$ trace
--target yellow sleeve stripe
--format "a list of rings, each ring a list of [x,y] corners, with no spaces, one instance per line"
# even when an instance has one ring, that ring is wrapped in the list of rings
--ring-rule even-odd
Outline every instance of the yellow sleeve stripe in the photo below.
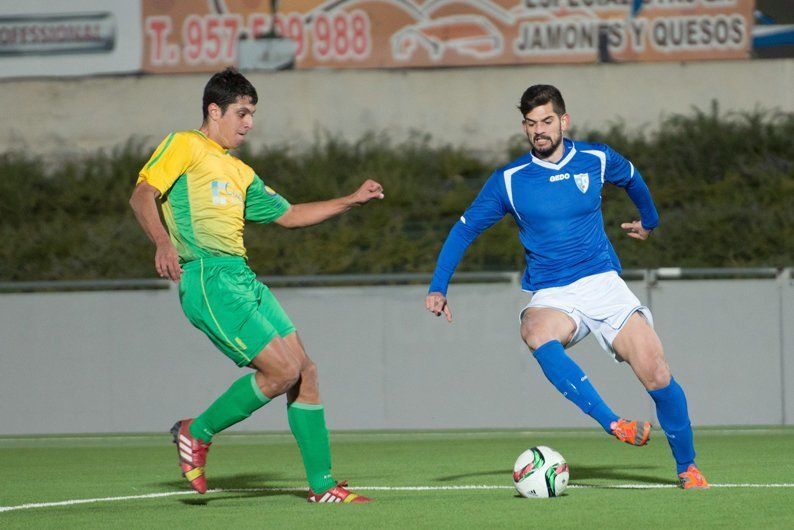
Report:
[[[168,148],[175,134],[176,133],[171,133],[166,140],[163,147],[150,162],[146,165],[144,169],[148,170],[158,161]]]

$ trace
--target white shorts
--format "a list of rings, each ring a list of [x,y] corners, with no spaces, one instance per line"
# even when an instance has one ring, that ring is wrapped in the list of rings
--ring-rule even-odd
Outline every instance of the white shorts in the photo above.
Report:
[[[565,313],[574,321],[576,328],[570,341],[565,346],[573,346],[592,332],[601,347],[617,361],[623,361],[612,347],[613,341],[633,313],[639,311],[653,328],[653,319],[650,310],[641,303],[615,271],[610,271],[585,277],[565,286],[548,288],[534,292],[530,302],[521,312],[522,317],[525,310],[532,307],[543,307],[556,309]]]

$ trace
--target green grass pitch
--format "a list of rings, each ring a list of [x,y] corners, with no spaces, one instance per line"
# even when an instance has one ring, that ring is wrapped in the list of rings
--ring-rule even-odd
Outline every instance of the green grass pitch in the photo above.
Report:
[[[209,456],[207,469],[210,492],[203,496],[193,494],[178,472],[176,452],[167,434],[109,436],[0,437],[0,528],[58,527],[63,528],[157,528],[161,527],[236,528],[500,528],[523,527],[568,528],[794,528],[794,427],[716,429],[697,429],[698,464],[715,487],[707,491],[686,492],[675,488],[673,461],[664,436],[656,429],[648,447],[632,448],[594,430],[423,431],[333,432],[334,477],[349,480],[353,489],[377,499],[370,505],[309,505],[305,500],[303,470],[294,441],[288,433],[218,435]],[[511,469],[516,456],[533,445],[547,445],[564,454],[571,468],[571,484],[561,497],[545,501],[519,498],[512,488]]]

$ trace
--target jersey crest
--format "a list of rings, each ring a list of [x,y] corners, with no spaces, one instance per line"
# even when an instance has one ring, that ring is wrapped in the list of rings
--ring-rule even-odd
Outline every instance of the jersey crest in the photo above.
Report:
[[[577,174],[574,174],[574,180],[578,188],[582,193],[586,193],[589,187],[589,173],[581,173]]]

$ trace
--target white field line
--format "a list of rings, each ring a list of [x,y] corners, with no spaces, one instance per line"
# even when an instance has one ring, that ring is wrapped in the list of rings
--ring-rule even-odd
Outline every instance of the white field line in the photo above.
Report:
[[[54,502],[32,503],[13,506],[0,506],[0,513],[26,509],[58,507],[104,502],[111,502],[131,500],[141,500],[174,496],[197,495],[195,491],[177,491],[124,496],[69,500]],[[356,490],[369,491],[450,491],[473,490],[513,490],[513,486],[487,485],[451,485],[449,486],[357,486]],[[570,484],[567,488],[574,489],[668,489],[678,487],[673,484],[633,484],[599,485]],[[225,489],[209,489],[207,494],[222,493],[277,492],[307,492],[307,487],[267,487],[263,488]],[[794,488],[794,483],[760,484],[724,483],[726,484],[711,484],[711,488]]]
[[[391,437],[434,438],[506,436],[572,436],[601,437],[605,434],[598,429],[577,431],[555,430],[510,430],[504,431],[494,430],[450,432],[445,431],[427,432],[406,431],[382,432],[343,432],[331,433],[332,438],[378,438]],[[118,435],[69,436],[53,435],[23,436],[0,436],[0,443],[29,442],[90,441],[125,440],[158,440],[171,436],[166,432],[162,433]],[[740,434],[790,434],[790,430],[785,428],[771,429],[745,429],[741,428],[733,429],[705,429],[697,431],[699,435],[717,434],[721,435]],[[282,437],[292,439],[292,435],[288,432],[266,432],[256,433],[232,432],[224,434],[224,438],[231,439]]]

